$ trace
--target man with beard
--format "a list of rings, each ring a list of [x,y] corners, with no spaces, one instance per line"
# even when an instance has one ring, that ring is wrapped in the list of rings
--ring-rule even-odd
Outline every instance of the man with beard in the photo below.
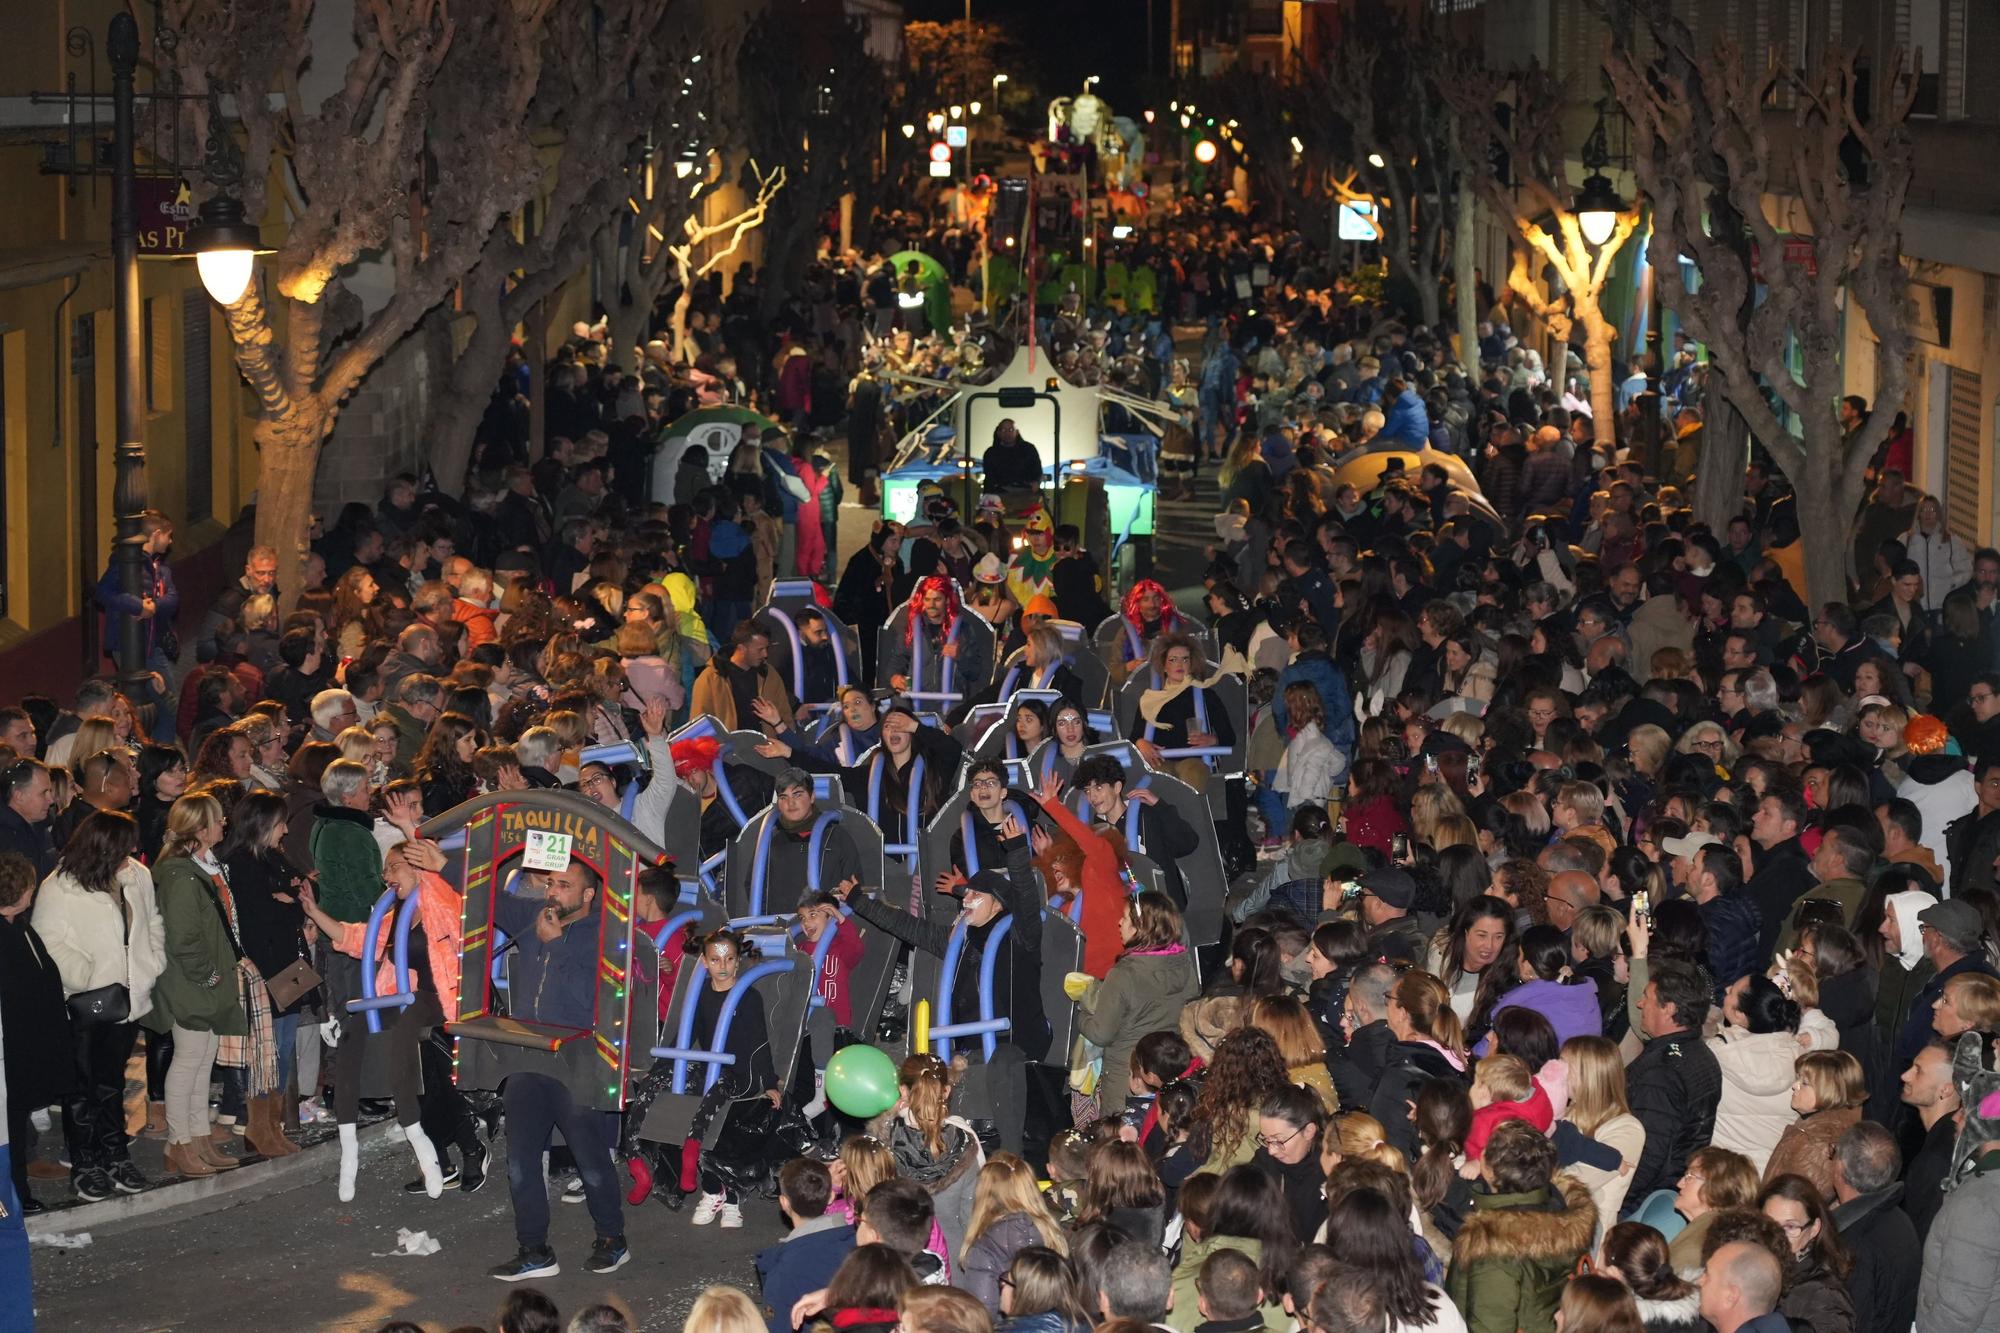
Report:
[[[768,667],[770,634],[755,620],[742,620],[732,629],[730,652],[715,654],[695,681],[690,703],[692,715],[709,714],[726,730],[750,729],[756,725],[758,699],[764,700],[784,718],[793,717],[796,708],[782,679]]]
[[[992,637],[977,616],[967,615],[950,580],[933,575],[920,581],[910,599],[902,635],[895,637],[878,664],[878,678],[885,675],[894,689],[919,695],[943,695],[947,690],[945,665],[953,662],[950,691],[964,697],[984,686],[990,676]],[[957,701],[926,697],[922,702],[943,708]],[[964,620],[955,638],[953,626]]]

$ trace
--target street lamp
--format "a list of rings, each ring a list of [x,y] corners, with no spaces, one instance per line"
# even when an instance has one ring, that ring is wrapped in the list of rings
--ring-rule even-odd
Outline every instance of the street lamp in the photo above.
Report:
[[[979,100],[973,100],[967,104],[967,108],[970,114],[975,117],[981,114],[983,109],[982,104]]]
[[[1215,142],[1204,137],[1194,145],[1193,154],[1196,161],[1201,164],[1206,165],[1214,161],[1219,150]]]
[[[1380,153],[1370,153],[1367,160],[1370,166],[1379,169],[1384,168],[1386,164],[1384,159]]]
[[[231,306],[241,299],[252,277],[255,255],[263,249],[258,227],[247,219],[242,203],[228,194],[218,194],[201,206],[196,223],[190,230],[187,243],[196,258],[199,275],[210,296],[221,306]]]
[[[955,121],[962,119],[964,114],[964,107],[960,104],[954,104],[949,108],[950,118]]]
[[[900,128],[902,135],[907,139],[913,138],[916,131],[916,126],[911,123],[903,123]]]
[[[1597,120],[1581,151],[1581,161],[1588,173],[1575,198],[1574,209],[1583,238],[1592,246],[1603,246],[1612,235],[1619,215],[1626,211],[1628,204],[1617,192],[1603,170],[1610,162],[1606,129],[1607,99],[1600,99],[1597,104]]]

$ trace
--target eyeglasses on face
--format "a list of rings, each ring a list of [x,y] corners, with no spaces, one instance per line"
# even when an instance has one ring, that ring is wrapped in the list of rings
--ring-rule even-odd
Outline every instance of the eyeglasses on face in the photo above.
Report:
[[[1269,1151],[1283,1147],[1303,1133],[1304,1126],[1293,1129],[1290,1133],[1280,1137],[1275,1137],[1261,1133],[1256,1137],[1259,1144]]]

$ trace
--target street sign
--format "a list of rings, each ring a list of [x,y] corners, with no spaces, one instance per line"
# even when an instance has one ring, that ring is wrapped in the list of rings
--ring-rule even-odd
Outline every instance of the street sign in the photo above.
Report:
[[[968,141],[968,126],[955,124],[947,126],[945,133],[945,142],[950,148],[961,149],[965,147]]]
[[[951,146],[945,142],[939,141],[932,144],[929,150],[929,156],[932,162],[949,162],[951,154]]]
[[[953,173],[951,164],[948,159],[934,159],[929,164],[929,176],[943,178],[949,178]]]
[[[1380,239],[1380,233],[1376,221],[1376,205],[1367,199],[1341,202],[1338,212],[1337,236],[1340,240],[1373,242]]]

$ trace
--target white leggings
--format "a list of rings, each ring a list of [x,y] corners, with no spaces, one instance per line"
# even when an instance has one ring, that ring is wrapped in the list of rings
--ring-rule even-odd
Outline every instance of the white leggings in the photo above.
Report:
[[[174,1045],[172,1059],[166,1078],[166,1115],[170,1142],[183,1143],[205,1137],[210,1129],[209,1092],[214,1064],[220,1045],[220,1037],[213,1032],[192,1030],[176,1024],[173,1029]]]

